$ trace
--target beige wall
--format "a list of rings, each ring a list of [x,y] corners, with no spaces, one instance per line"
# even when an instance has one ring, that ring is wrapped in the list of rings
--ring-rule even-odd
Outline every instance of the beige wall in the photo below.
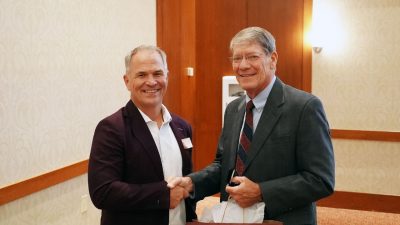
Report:
[[[321,42],[324,48],[319,54],[314,53],[312,66],[313,82],[312,92],[321,98],[324,104],[331,128],[338,129],[383,131],[400,131],[400,38],[400,0],[314,0],[314,19],[318,28],[318,23],[324,21],[323,33]],[[336,158],[336,190],[385,194],[400,195],[400,143],[386,142],[341,140],[335,139],[334,143]]]
[[[81,196],[87,195],[87,176],[83,175],[65,182],[20,199],[14,201],[0,207],[0,224],[3,225],[96,225],[100,224],[100,210],[96,209],[88,199],[87,204],[88,210],[81,214]]]
[[[104,0],[72,1],[51,0],[53,1],[3,0],[0,3],[0,160],[0,188],[83,160],[88,158],[94,129],[99,120],[112,113],[125,104],[129,98],[122,79],[124,71],[124,56],[131,49],[141,43],[156,44],[156,0],[147,1],[137,0],[108,1]],[[0,225],[35,224],[99,224],[99,213],[90,203],[88,212],[80,214],[81,196],[87,194],[87,180],[85,175],[16,201],[0,206]]]
[[[124,104],[128,97],[121,78],[123,71],[123,57],[127,50],[140,43],[154,44],[156,40],[155,1],[127,0],[116,3],[109,1],[4,1],[0,2],[0,188],[8,185],[88,158],[93,131],[98,121]],[[313,0],[328,8],[337,26],[328,21],[324,32],[333,38],[328,41],[320,54],[313,54],[313,93],[320,97],[324,103],[328,118],[333,129],[400,131],[400,73],[400,44],[400,0]],[[337,190],[385,194],[400,195],[400,144],[387,142],[334,140],[336,158]],[[98,224],[99,212],[89,201],[88,212],[80,213],[81,197],[87,194],[87,177],[84,175],[13,202],[0,206],[0,223],[5,225],[34,224]]]

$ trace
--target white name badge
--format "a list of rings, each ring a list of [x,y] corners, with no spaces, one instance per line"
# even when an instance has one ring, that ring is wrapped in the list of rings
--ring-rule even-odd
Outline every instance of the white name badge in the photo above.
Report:
[[[185,138],[181,140],[183,145],[184,149],[188,149],[193,147],[192,143],[190,138]]]

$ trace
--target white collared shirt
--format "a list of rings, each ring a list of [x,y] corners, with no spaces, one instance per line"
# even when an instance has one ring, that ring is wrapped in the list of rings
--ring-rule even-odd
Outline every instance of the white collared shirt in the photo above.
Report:
[[[144,113],[139,109],[139,111],[144,119],[149,129],[156,144],[161,159],[164,177],[167,181],[171,177],[182,176],[182,158],[179,146],[175,136],[169,124],[172,120],[172,118],[169,112],[166,107],[162,104],[163,121],[164,121],[160,128],[158,128],[157,122],[152,120]],[[169,225],[183,225],[186,223],[186,219],[185,206],[184,201],[180,201],[182,202],[175,208],[169,210]]]
[[[267,100],[270,93],[275,82],[276,78],[276,76],[274,75],[269,85],[262,90],[254,99],[252,99],[254,106],[253,111],[252,109],[253,115],[253,134],[255,132],[262,113]],[[246,104],[251,100],[247,94],[246,96]],[[244,122],[245,118],[243,121],[242,128],[243,129]],[[244,115],[244,119],[245,117],[247,115]]]

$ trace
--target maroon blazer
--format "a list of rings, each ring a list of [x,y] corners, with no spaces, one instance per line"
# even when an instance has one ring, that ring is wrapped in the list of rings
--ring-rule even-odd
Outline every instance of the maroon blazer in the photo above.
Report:
[[[161,160],[156,145],[148,128],[142,116],[133,102],[129,101],[126,106],[99,122],[95,131],[89,160],[88,179],[90,196],[94,205],[102,210],[101,225],[119,225],[148,224],[167,225],[169,220],[170,191],[164,178]],[[184,149],[181,139],[192,138],[191,126],[182,119],[172,114],[172,120],[170,125],[180,148],[183,162],[182,169],[183,176],[189,174],[192,170],[192,148]],[[195,210],[195,204],[189,198],[185,200],[187,221],[190,221],[196,217]]]

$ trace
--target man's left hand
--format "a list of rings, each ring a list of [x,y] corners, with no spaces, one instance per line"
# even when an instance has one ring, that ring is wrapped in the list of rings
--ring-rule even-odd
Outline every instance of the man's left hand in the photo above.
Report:
[[[229,193],[230,197],[234,199],[242,208],[246,208],[262,200],[261,190],[259,185],[246,177],[242,176],[235,176],[237,177],[233,177],[231,181],[235,183],[239,183],[239,185],[237,186],[232,187],[228,186],[226,188],[227,193]]]

